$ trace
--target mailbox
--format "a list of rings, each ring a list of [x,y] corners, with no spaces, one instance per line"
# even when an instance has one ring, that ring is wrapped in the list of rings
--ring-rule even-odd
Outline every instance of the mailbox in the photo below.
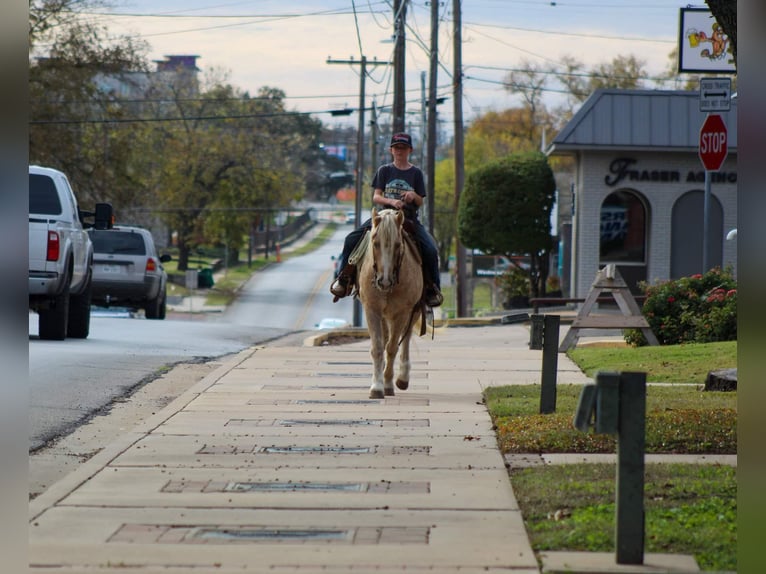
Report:
[[[573,422],[574,427],[581,431],[587,432],[595,426],[595,432],[601,434],[617,434],[619,429],[620,373],[599,372],[595,384],[587,384],[582,389]]]
[[[591,428],[596,406],[596,394],[597,390],[595,384],[587,384],[582,387],[573,423],[576,429],[586,433]]]

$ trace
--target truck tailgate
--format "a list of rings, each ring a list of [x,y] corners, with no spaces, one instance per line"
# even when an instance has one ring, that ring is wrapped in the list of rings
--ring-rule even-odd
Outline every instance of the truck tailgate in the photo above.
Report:
[[[46,271],[47,237],[49,227],[46,219],[29,217],[29,239],[28,243],[29,249],[29,271]]]

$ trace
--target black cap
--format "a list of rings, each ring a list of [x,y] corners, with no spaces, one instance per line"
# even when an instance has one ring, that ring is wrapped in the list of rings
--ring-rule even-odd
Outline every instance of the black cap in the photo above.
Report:
[[[392,136],[390,146],[393,147],[394,145],[401,144],[407,145],[408,147],[412,148],[412,140],[410,135],[406,133],[397,133]]]

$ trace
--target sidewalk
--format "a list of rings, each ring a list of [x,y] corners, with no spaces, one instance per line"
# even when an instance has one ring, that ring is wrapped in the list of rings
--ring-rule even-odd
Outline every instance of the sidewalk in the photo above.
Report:
[[[160,412],[125,435],[30,502],[29,554],[33,572],[79,572],[206,573],[211,572],[390,573],[398,571],[531,574],[539,572],[507,474],[506,463],[497,447],[489,415],[481,401],[482,388],[492,385],[539,383],[542,351],[529,351],[526,325],[493,325],[443,328],[413,341],[411,388],[383,401],[367,399],[371,366],[368,340],[333,346],[316,337],[245,350],[232,358]],[[542,572],[693,572],[698,570],[692,557],[646,554],[643,567],[616,566],[614,554],[547,553]],[[591,382],[565,355],[558,356],[559,384]]]

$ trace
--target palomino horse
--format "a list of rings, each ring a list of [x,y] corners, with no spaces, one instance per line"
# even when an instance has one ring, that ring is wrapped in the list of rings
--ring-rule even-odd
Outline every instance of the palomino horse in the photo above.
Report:
[[[406,237],[403,229],[404,215],[401,211],[386,209],[379,212],[373,209],[369,245],[360,263],[357,282],[360,300],[364,309],[370,337],[373,372],[369,398],[381,398],[394,395],[393,373],[396,356],[399,351],[399,369],[395,386],[403,390],[408,389],[410,369],[409,346],[413,326],[419,310],[423,287],[423,278],[420,253],[414,240]]]

